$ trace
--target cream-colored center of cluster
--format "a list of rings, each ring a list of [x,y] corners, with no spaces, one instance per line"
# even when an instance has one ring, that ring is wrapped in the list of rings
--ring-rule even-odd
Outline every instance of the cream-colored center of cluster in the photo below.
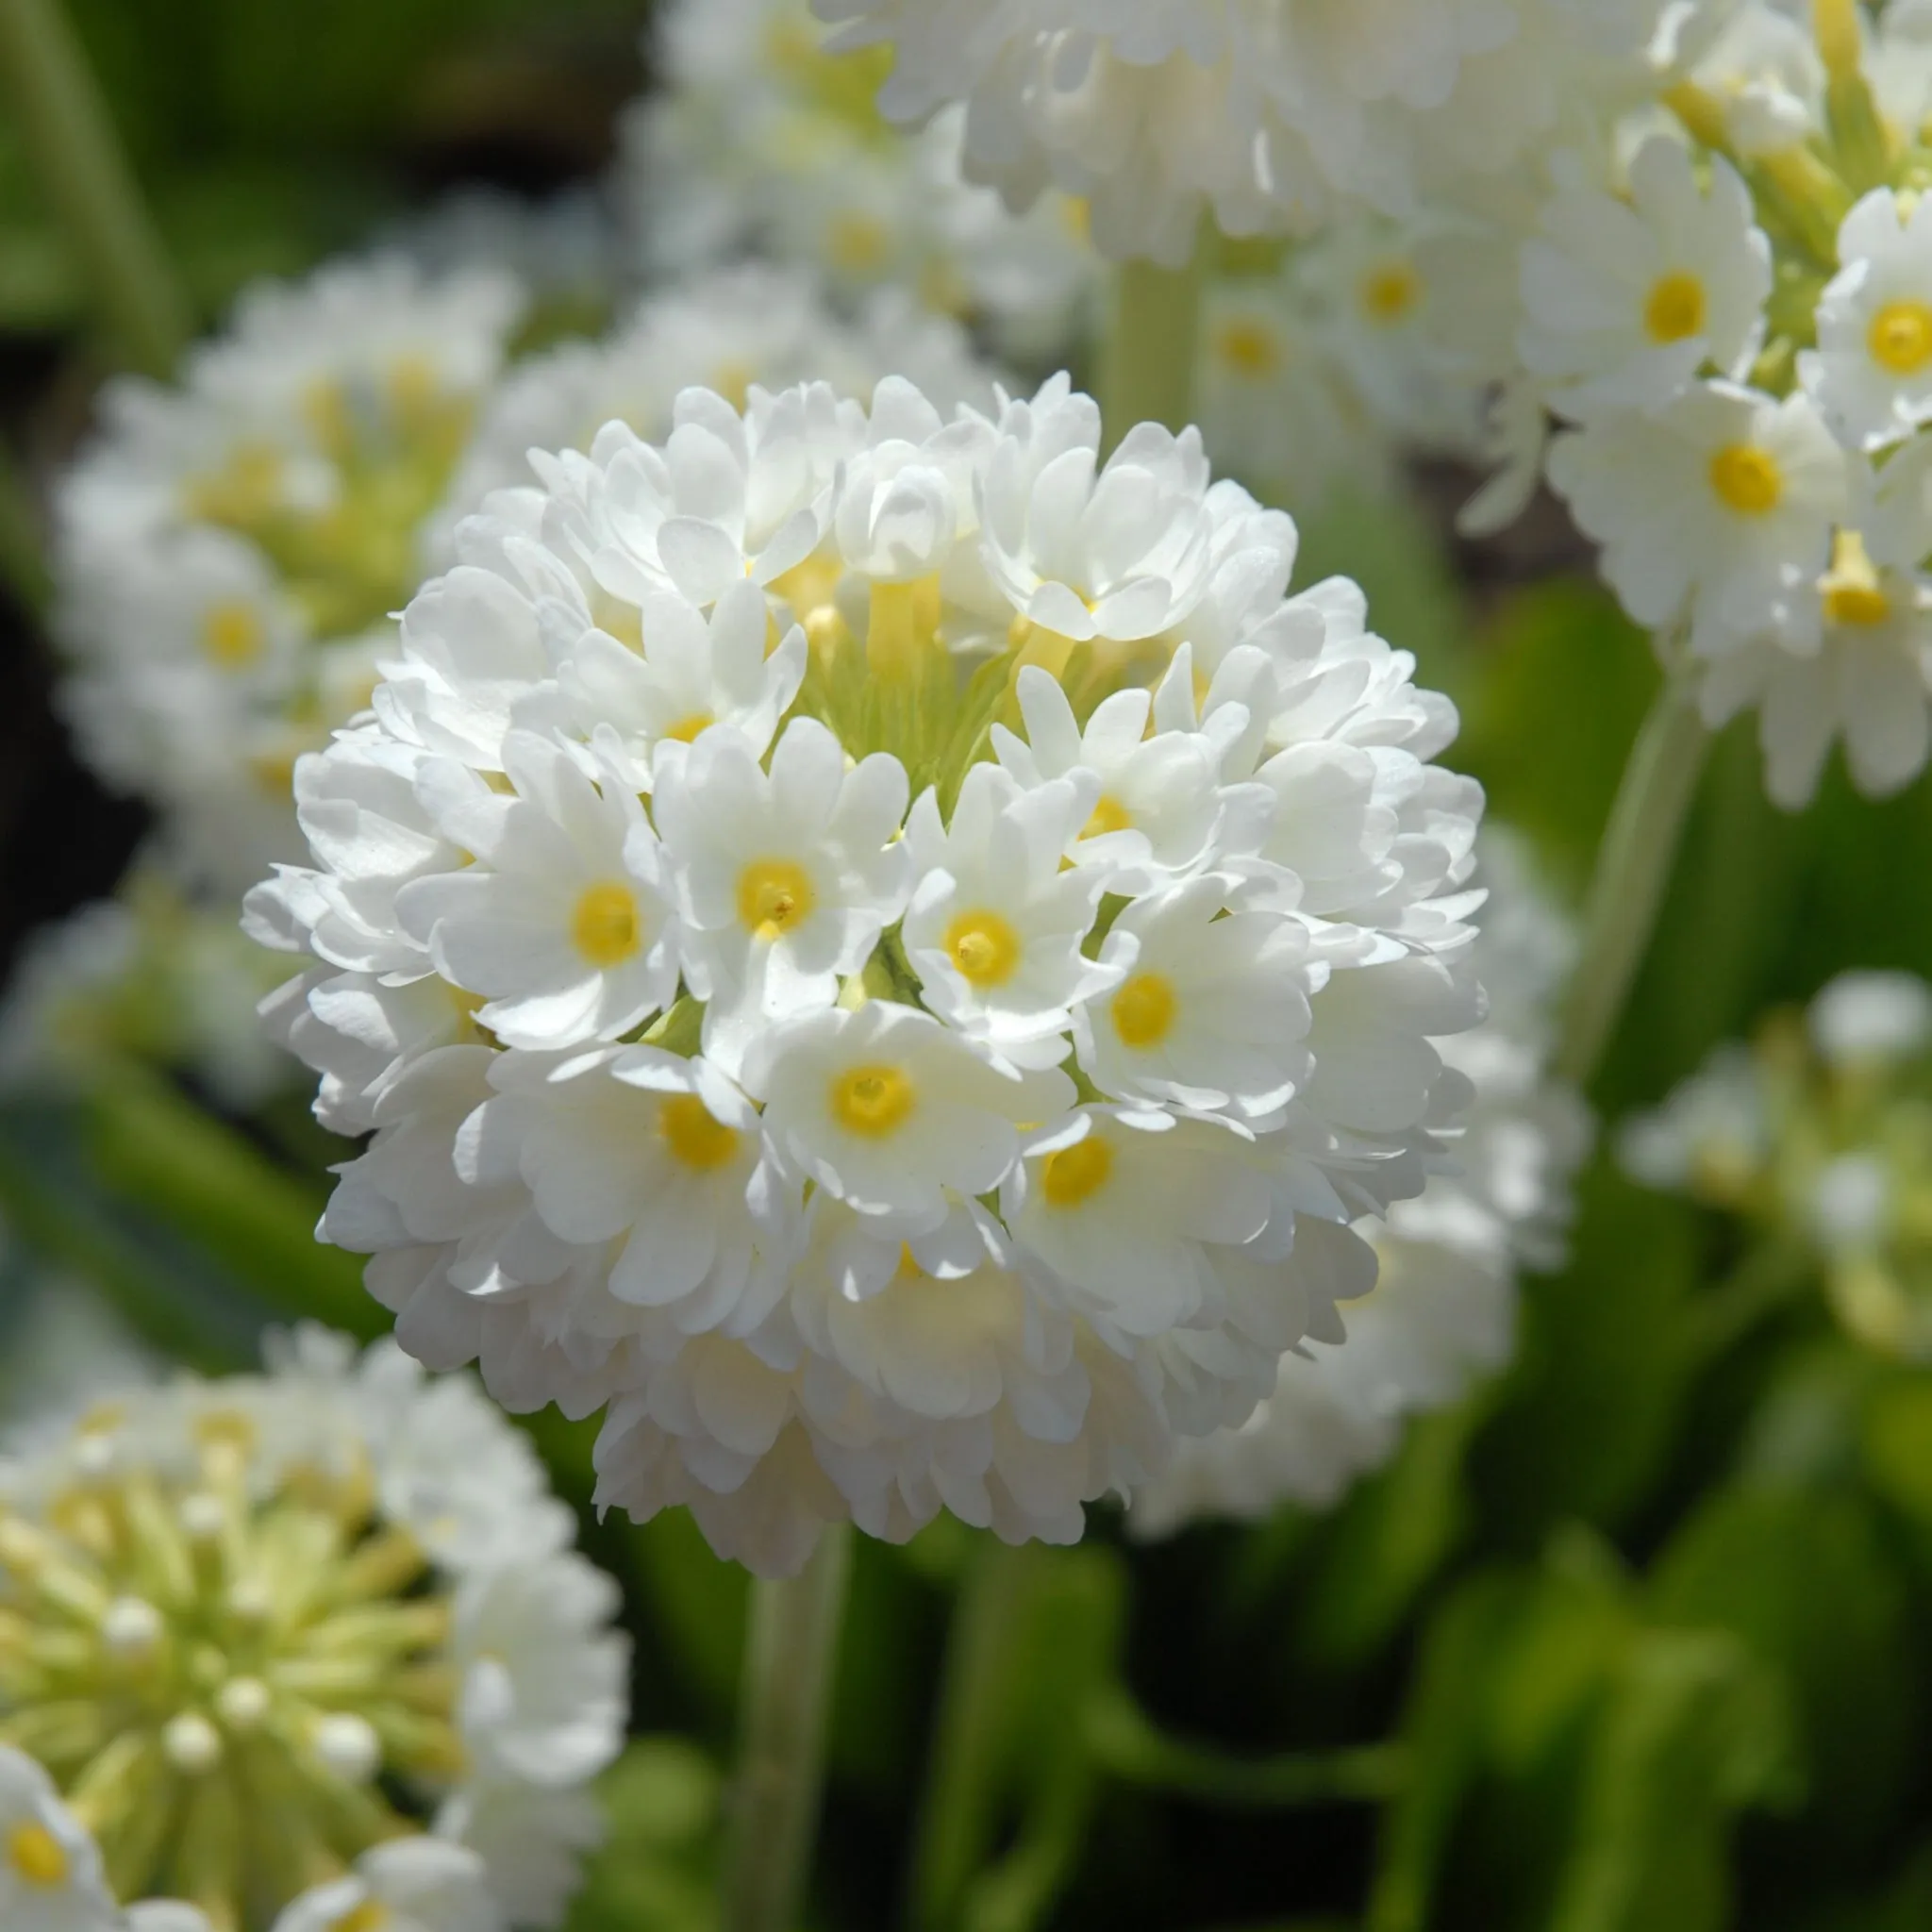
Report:
[[[38,1512],[0,1511],[0,1740],[42,1762],[102,1850],[111,1889],[121,1897],[178,1896],[200,1904],[219,1929],[269,1922],[283,1904],[408,1824],[391,1808],[382,1781],[392,1777],[426,1794],[461,1773],[462,1752],[453,1719],[457,1675],[447,1655],[452,1607],[415,1540],[378,1516],[367,1458],[345,1455],[341,1468],[275,1473],[259,1468],[252,1421],[237,1411],[202,1419],[197,1469],[180,1478],[121,1463],[112,1414],[85,1424],[76,1463],[109,1473],[79,1477]],[[44,1826],[28,1822],[0,1837],[0,1852],[25,1883],[54,1888],[68,1878],[69,1856]]]

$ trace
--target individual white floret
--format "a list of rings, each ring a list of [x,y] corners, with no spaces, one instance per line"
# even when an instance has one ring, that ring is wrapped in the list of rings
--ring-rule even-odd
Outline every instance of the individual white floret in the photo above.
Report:
[[[848,772],[837,739],[816,721],[799,718],[787,730],[763,771],[747,742],[726,727],[704,733],[685,757],[660,756],[654,808],[666,851],[679,869],[688,925],[686,974],[692,991],[706,1002],[705,1050],[729,1073],[737,1071],[758,1032],[779,1019],[830,1003],[839,977],[860,970],[885,926],[902,912],[909,887],[909,861],[903,846],[891,843],[905,816],[908,788],[904,767],[889,757],[871,758]]]
[[[944,1219],[948,1193],[974,1198],[998,1189],[1019,1159],[1022,1125],[1059,1118],[1074,1099],[1073,1082],[1054,1068],[1022,1071],[1001,1064],[926,1013],[876,999],[853,1012],[835,1009],[794,1019],[759,1039],[747,1062],[747,1085],[764,1103],[763,1127],[785,1160],[824,1192],[899,1230],[924,1231]]]
[[[608,771],[596,782],[561,745],[518,731],[505,740],[504,761],[512,794],[496,794],[460,768],[425,774],[443,831],[475,857],[471,867],[410,882],[397,896],[397,917],[450,984],[486,1000],[476,1018],[508,1045],[536,1050],[620,1036],[672,1001],[679,978],[680,931],[656,839],[636,797]]]
[[[36,1761],[11,1747],[0,1745],[0,1918],[22,1932],[114,1932],[120,1916],[106,1883],[100,1851],[84,1828],[60,1801],[52,1781]]]
[[[387,1932],[502,1932],[507,1922],[488,1884],[487,1867],[475,1851],[437,1839],[420,1836],[395,1840],[364,1852],[350,1874],[314,1889],[288,1906],[276,1919],[272,1932],[338,1932],[344,1924],[358,1923],[381,1926]]]
[[[1522,254],[1522,356],[1529,371],[1549,382],[1556,406],[1580,421],[1616,410],[1655,408],[1678,394],[1701,370],[1740,377],[1757,345],[1772,274],[1770,242],[1754,222],[1751,195],[1722,157],[1712,161],[1707,181],[1700,181],[1689,154],[1678,142],[1659,135],[1648,140],[1629,164],[1627,200],[1586,185],[1557,192],[1545,208],[1539,235],[1526,242]]]
[[[1917,975],[1902,972],[1858,971],[1840,974],[1820,991],[1807,1010],[1807,1028],[1820,1056],[1832,1066],[1868,1068],[1907,1061],[1923,1052],[1932,1038],[1932,989]]]
[[[1623,413],[1557,436],[1549,452],[1549,477],[1584,531],[1603,545],[1601,569],[1634,621],[1657,630],[1687,623],[1693,650],[1713,654],[1790,608],[1828,564],[1832,526],[1848,509],[1848,464],[1810,401],[1800,392],[1779,401],[1755,391],[1713,381],[1694,386],[1654,414]]]
[[[1701,1071],[1675,1088],[1659,1108],[1625,1121],[1617,1138],[1620,1162],[1635,1179],[1654,1188],[1678,1190],[1712,1185],[1727,1188],[1757,1172],[1770,1150],[1773,1128],[1770,1096],[1761,1066],[1744,1047],[1733,1045],[1721,1049]]]
[[[1131,904],[1115,923],[1100,953],[1100,962],[1120,976],[1110,990],[1083,1005],[1074,1026],[1080,1069],[1105,1095],[1123,1102],[1154,1102],[1199,1111],[1225,1112],[1257,1127],[1273,1124],[1312,1068],[1306,1042],[1312,1021],[1308,996],[1327,975],[1312,964],[1307,931],[1298,923],[1273,912],[1230,909],[1239,887],[1227,877],[1211,874]]]
[[[1900,440],[1932,418],[1932,210],[1922,201],[1908,208],[1890,189],[1875,189],[1855,206],[1838,231],[1839,272],[1819,299],[1816,317],[1817,349],[1800,358],[1800,377],[1825,419],[1850,448],[1871,451]]]
[[[777,1172],[756,1108],[709,1061],[643,1045],[566,1057],[504,1054],[489,1072],[497,1095],[477,1119],[477,1139],[488,1144],[494,1172],[512,1167],[529,1189],[536,1211],[561,1240],[610,1247],[608,1292],[618,1302],[640,1309],[667,1309],[678,1328],[691,1333],[721,1325],[741,1333],[762,1319],[777,1298],[802,1237],[799,1186]]]
[[[1075,1007],[1107,988],[1116,973],[1082,954],[1108,880],[1095,868],[1063,869],[1064,857],[1091,818],[1098,793],[1097,780],[1065,778],[1025,790],[997,766],[977,766],[968,773],[948,824],[942,824],[937,796],[927,791],[914,807],[905,836],[918,879],[907,910],[902,940],[929,1010],[1019,1064],[1055,1065],[1064,1058]]]
[[[442,1806],[434,1823],[434,1836],[467,1847],[483,1860],[490,1891],[511,1926],[549,1927],[565,1924],[572,1899],[582,1886],[586,1860],[604,1843],[608,1830],[604,1809],[593,1792],[582,1789],[546,1790],[519,1782],[473,1779]]]

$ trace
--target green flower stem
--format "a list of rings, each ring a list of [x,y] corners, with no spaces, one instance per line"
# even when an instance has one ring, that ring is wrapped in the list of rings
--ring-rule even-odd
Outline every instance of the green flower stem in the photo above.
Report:
[[[987,1535],[981,1537],[956,1607],[943,1667],[931,1756],[911,1868],[908,1920],[914,1932],[944,1932],[958,1921],[961,1903],[991,1850],[1002,1742],[1008,1727],[1006,1692],[1015,1669],[1029,1566],[1027,1553]]]
[[[1588,1085],[1611,1040],[1653,934],[1710,741],[1696,708],[1693,666],[1679,645],[1665,682],[1635,741],[1601,846],[1587,906],[1575,976],[1572,984],[1556,1058],[1557,1072],[1579,1085]]]
[[[0,0],[0,74],[22,141],[54,201],[105,320],[131,365],[163,378],[174,371],[190,335],[191,309],[158,240],[85,55],[57,0]]]
[[[1188,267],[1175,272],[1140,258],[1120,263],[1115,275],[1113,315],[1100,354],[1098,385],[1108,448],[1114,446],[1140,422],[1156,421],[1177,432],[1192,421],[1202,290],[1209,231]]]
[[[40,518],[27,484],[10,455],[0,445],[0,575],[28,611],[38,616],[45,610],[52,589],[44,558]]]
[[[722,1932],[796,1932],[817,1824],[824,1774],[826,1717],[850,1563],[852,1533],[848,1525],[830,1525],[798,1577],[755,1585],[747,1650],[740,1741],[724,1878]]]
[[[1400,1790],[1407,1764],[1400,1745],[1379,1744],[1324,1752],[1246,1758],[1169,1736],[1154,1725],[1125,1690],[1117,1688],[1090,1707],[1089,1741],[1097,1763],[1115,1779],[1228,1807],[1268,1809],[1346,1802],[1381,1802]]]
[[[1693,1361],[1701,1365],[1724,1358],[1757,1325],[1790,1305],[1796,1294],[1818,1277],[1819,1260],[1809,1250],[1789,1235],[1778,1235],[1752,1249],[1729,1274],[1700,1295],[1690,1306],[1687,1345]]]

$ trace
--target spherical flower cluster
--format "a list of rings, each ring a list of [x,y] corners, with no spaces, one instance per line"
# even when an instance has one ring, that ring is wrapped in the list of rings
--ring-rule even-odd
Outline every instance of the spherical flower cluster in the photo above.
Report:
[[[661,447],[614,423],[458,529],[458,564],[412,602],[374,717],[299,767],[296,792],[316,865],[286,869],[250,898],[252,930],[313,960],[270,1007],[281,1036],[322,1074],[318,1117],[373,1141],[345,1169],[324,1232],[363,1253],[405,1345],[434,1367],[474,1358],[506,1405],[608,1412],[597,1450],[601,1500],[641,1516],[688,1503],[718,1550],[769,1573],[797,1566],[828,1519],[903,1539],[943,1508],[1009,1538],[1077,1539],[1085,1501],[1152,1478],[1177,1437],[1241,1422],[1321,1308],[1371,1273],[1351,1221],[1419,1188],[1431,1136],[1467,1092],[1430,1042],[1474,1023],[1479,997],[1468,962],[1477,787],[1431,765],[1456,717],[1368,627],[1360,592],[1337,580],[1290,597],[1294,525],[1209,473],[1197,436],[1141,425],[1103,465],[1099,410],[1059,376],[1034,396],[945,418],[905,381],[880,383],[870,411],[818,384],[729,402],[687,391]]]
[[[1480,880],[1491,889],[1478,952],[1491,1008],[1482,1026],[1445,1044],[1445,1058],[1470,1079],[1476,1093],[1461,1132],[1420,1198],[1395,1203],[1380,1224],[1363,1227],[1381,1269],[1374,1289],[1282,1360],[1276,1391],[1241,1427],[1181,1444],[1168,1474],[1134,1493],[1132,1524],[1141,1535],[1163,1535],[1200,1516],[1263,1517],[1286,1502],[1324,1507],[1395,1452],[1407,1416],[1455,1403],[1478,1376],[1504,1364],[1512,1347],[1519,1272],[1559,1266],[1574,1205],[1570,1183],[1591,1142],[1591,1120],[1578,1093],[1546,1071],[1553,1040],[1551,1011],[1574,955],[1574,933],[1535,880],[1522,849],[1494,829],[1484,834]]]
[[[345,1341],[308,1329],[283,1343],[265,1375],[139,1388],[20,1438],[0,1463],[0,1921],[24,1932],[121,1927],[114,1899],[181,1898],[218,1932],[423,1923],[443,1932],[558,1924],[600,1821],[586,1785],[614,1757],[625,1729],[625,1642],[612,1628],[616,1588],[569,1548],[574,1526],[522,1437],[466,1382],[431,1383],[389,1342],[359,1357]]]
[[[957,0],[813,0],[820,18],[841,25],[835,46],[891,48],[894,60],[879,104],[892,120],[922,123],[948,103],[965,103],[965,173],[1000,188],[1014,208],[1029,207],[1048,183],[1091,200],[1093,239],[1109,257],[1146,255],[1178,267],[1192,254],[1204,211],[1233,235],[1308,228],[1355,197],[1406,215],[1441,172],[1497,172],[1565,127],[1574,85],[1638,69],[1659,9],[1657,0],[1011,0],[995,8]]]
[[[1932,1357],[1932,988],[1910,974],[1857,972],[1843,974],[1822,990],[1806,1014],[1773,1015],[1751,1045],[1727,1044],[1655,1111],[1628,1121],[1620,1139],[1621,1157],[1634,1177],[1741,1217],[1772,1256],[1815,1267],[1842,1325],[1870,1347],[1919,1361]]]
[[[878,380],[889,372],[909,378],[943,411],[959,403],[990,406],[997,375],[977,359],[958,324],[918,308],[896,291],[881,291],[867,299],[858,322],[846,322],[830,313],[808,275],[770,264],[748,263],[698,275],[642,301],[626,322],[600,341],[569,341],[529,358],[506,375],[486,406],[425,540],[426,553],[442,568],[455,558],[455,527],[494,491],[531,482],[530,450],[587,449],[603,424],[620,420],[644,440],[660,440],[671,431],[675,400],[686,387],[709,388],[741,408],[752,385],[779,390],[809,377],[827,382],[841,394],[868,404]]]
[[[880,117],[872,98],[884,68],[874,57],[841,58],[824,52],[807,0],[684,0],[658,10],[650,62],[660,85],[627,112],[619,178],[645,272],[669,281],[750,254],[809,274],[849,312],[887,289],[915,299],[923,308],[983,327],[1001,351],[1031,365],[1052,367],[1076,345],[1100,284],[1081,204],[1047,194],[1024,215],[1009,213],[991,189],[967,183],[961,174],[962,113],[941,114],[910,143]]]
[[[525,298],[503,270],[475,268],[435,278],[391,255],[328,267],[302,285],[258,287],[244,296],[226,333],[191,355],[178,388],[123,378],[103,393],[101,433],[63,482],[56,506],[59,634],[75,666],[61,697],[87,756],[107,778],[159,807],[175,860],[217,891],[239,892],[265,863],[296,848],[287,795],[293,759],[363,708],[394,628],[389,620],[419,582],[416,528],[441,500],[480,396],[495,377]]]

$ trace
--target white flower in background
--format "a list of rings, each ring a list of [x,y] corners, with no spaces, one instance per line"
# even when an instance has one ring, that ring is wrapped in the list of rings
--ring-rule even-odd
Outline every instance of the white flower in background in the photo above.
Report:
[[[106,1884],[100,1853],[83,1826],[60,1801],[54,1785],[37,1762],[9,1746],[0,1744],[0,1920],[20,1932],[115,1932],[119,1916]]]
[[[878,100],[891,120],[921,123],[946,103],[966,103],[965,173],[999,187],[1012,208],[1028,208],[1047,182],[1091,199],[1094,239],[1105,255],[1146,255],[1178,267],[1190,255],[1206,210],[1231,235],[1308,226],[1352,196],[1407,214],[1435,168],[1504,169],[1561,123],[1572,77],[1608,68],[1638,89],[1654,4],[1584,5],[1577,0],[1156,0],[1114,8],[1087,0],[1026,0],[995,8],[919,5],[913,0],[814,0],[819,16],[841,26],[834,46],[890,46],[894,60]]]
[[[620,182],[637,253],[649,276],[673,286],[715,264],[752,255],[781,265],[825,288],[841,308],[855,312],[883,290],[909,291],[923,310],[983,327],[1003,353],[1050,367],[1076,346],[1100,287],[1099,265],[1086,235],[1084,207],[1060,195],[1046,196],[1024,216],[1008,213],[991,189],[968,184],[960,175],[964,114],[945,113],[909,142],[881,120],[871,97],[884,71],[877,59],[827,54],[806,0],[685,0],[658,10],[649,56],[659,87],[630,108],[623,123]]]
[[[1549,384],[1556,407],[1579,421],[1614,410],[1651,409],[1673,399],[1702,370],[1741,378],[1756,349],[1772,277],[1770,242],[1754,223],[1751,198],[1734,170],[1721,158],[1713,161],[1707,182],[1700,182],[1689,154],[1678,142],[1659,135],[1647,142],[1628,166],[1628,201],[1584,186],[1557,192],[1544,209],[1541,234],[1524,246],[1521,268],[1524,314],[1521,342],[1524,366]]]
[[[622,421],[645,441],[660,441],[670,430],[675,398],[689,386],[715,390],[741,407],[753,383],[775,391],[810,377],[868,405],[880,379],[891,374],[908,378],[944,409],[959,402],[989,405],[997,375],[975,358],[962,329],[950,317],[920,311],[898,291],[884,290],[867,298],[850,322],[830,313],[810,273],[766,263],[748,263],[690,275],[645,298],[628,317],[599,341],[569,341],[530,358],[507,375],[485,405],[440,510],[425,532],[425,555],[439,568],[453,560],[455,525],[496,489],[530,485],[529,450],[587,449],[606,422]]]
[[[10,1440],[0,1461],[0,1565],[14,1639],[0,1660],[0,1721],[51,1779],[35,1818],[7,1827],[10,1759],[0,1766],[0,1896],[12,1927],[7,1854],[51,1895],[64,1874],[75,1893],[106,1881],[120,1897],[192,1898],[240,1924],[239,1873],[221,1854],[227,1837],[194,1824],[211,1807],[245,1832],[258,1782],[278,1860],[253,1873],[250,1910],[287,1908],[281,1926],[384,1923],[448,1932],[557,1924],[570,1886],[553,1884],[541,1911],[504,1910],[487,1878],[492,1845],[427,1840],[408,1807],[444,1806],[446,1831],[521,1801],[558,1823],[552,1863],[586,1843],[585,1820],[569,1806],[614,1756],[625,1731],[625,1654],[613,1586],[570,1549],[571,1514],[551,1496],[531,1447],[471,1385],[430,1382],[389,1342],[359,1356],[345,1340],[305,1329],[273,1352],[266,1374],[139,1387]],[[63,1834],[47,1804],[57,1787],[99,1841]],[[208,1660],[191,1674],[157,1666],[191,1643]],[[300,1898],[314,1871],[354,1864],[354,1874]]]
[[[1591,1142],[1589,1115],[1578,1095],[1547,1073],[1555,1003],[1574,955],[1574,932],[1535,881],[1521,848],[1493,830],[1484,838],[1482,877],[1492,890],[1479,949],[1491,1007],[1486,1024],[1448,1043],[1445,1057],[1474,1083],[1476,1097],[1463,1132],[1420,1198],[1396,1203],[1380,1227],[1364,1226],[1381,1266],[1372,1291],[1282,1357],[1274,1392],[1243,1425],[1183,1443],[1171,1472],[1133,1494],[1132,1524],[1143,1535],[1164,1535],[1201,1516],[1262,1517],[1288,1502],[1324,1507],[1395,1452],[1407,1417],[1457,1402],[1479,1377],[1504,1365],[1513,1345],[1518,1274],[1560,1266],[1573,1206],[1570,1183]]]
[[[662,447],[615,425],[458,527],[457,567],[417,595],[373,718],[301,766],[295,787],[316,862],[257,888],[250,929],[315,963],[270,1004],[274,1024],[323,1075],[319,1116],[372,1141],[345,1168],[325,1230],[358,1252],[405,1343],[440,1367],[474,1358],[508,1406],[608,1412],[597,1450],[600,1501],[641,1516],[688,1505],[716,1549],[769,1574],[796,1568],[830,1519],[902,1541],[944,1508],[1009,1539],[1078,1539],[1085,1503],[1151,1478],[1180,1437],[1241,1420],[1282,1355],[1374,1271],[1349,1222],[1421,1187],[1425,1149],[1465,1091],[1430,1043],[1476,1018],[1467,888],[1480,792],[1427,762],[1454,737],[1454,714],[1367,625],[1361,593],[1337,581],[1290,599],[1294,525],[1209,473],[1197,438],[1142,426],[1102,463],[1098,410],[1061,376],[1034,396],[945,418],[908,382],[881,382],[870,409],[824,386],[679,397]],[[543,960],[590,875],[638,893],[637,954],[662,936],[662,975],[615,1000],[545,998],[541,1033],[493,1030],[498,965]],[[597,859],[545,862],[458,948],[453,908],[490,893],[499,832],[526,803],[538,740]],[[746,696],[666,730],[660,689],[752,691],[750,639],[805,662],[789,724]]]
[[[1853,782],[1866,796],[1884,797],[1906,788],[1924,769],[1932,741],[1932,583],[1918,574],[1875,566],[1854,533],[1840,532],[1833,569],[1785,620],[1740,640],[1707,665],[1699,692],[1703,715],[1714,728],[1754,706],[1757,709],[1769,794],[1777,805],[1795,811],[1812,801],[1831,743],[1841,737]]]
[[[1548,476],[1584,531],[1603,545],[1601,569],[1633,621],[1657,631],[1687,624],[1692,650],[1713,656],[1792,608],[1829,564],[1833,525],[1849,510],[1849,465],[1809,400],[1798,393],[1781,400],[1725,383],[1699,383],[1653,414],[1620,413],[1559,434],[1550,448]]]
[[[1801,358],[1800,369],[1807,389],[1832,427],[1849,447],[1873,450],[1904,438],[1932,418],[1932,209],[1922,200],[1907,208],[1890,189],[1876,189],[1857,202],[1839,231],[1840,272],[1824,291],[1817,311],[1818,348]]]
[[[294,759],[367,705],[392,613],[416,586],[415,531],[439,503],[479,400],[496,376],[525,296],[504,269],[475,266],[435,278],[394,255],[333,264],[299,285],[257,287],[243,295],[225,332],[191,354],[176,388],[123,378],[103,392],[101,431],[61,484],[56,502],[57,628],[75,668],[60,699],[89,758],[111,784],[142,794],[158,810],[169,862],[217,894],[231,892],[299,844],[287,799]]]
[[[1619,1149],[1633,1176],[1742,1220],[1757,1258],[1809,1260],[1838,1322],[1860,1343],[1885,1357],[1920,1364],[1932,1357],[1932,1306],[1924,1291],[1932,1247],[1922,1204],[1932,1170],[1932,1120],[1925,1104],[1928,1044],[1932,1044],[1932,986],[1904,972],[1852,971],[1826,984],[1803,1014],[1782,1010],[1767,1017],[1750,1046],[1729,1041],[1654,1110],[1626,1122]]]

